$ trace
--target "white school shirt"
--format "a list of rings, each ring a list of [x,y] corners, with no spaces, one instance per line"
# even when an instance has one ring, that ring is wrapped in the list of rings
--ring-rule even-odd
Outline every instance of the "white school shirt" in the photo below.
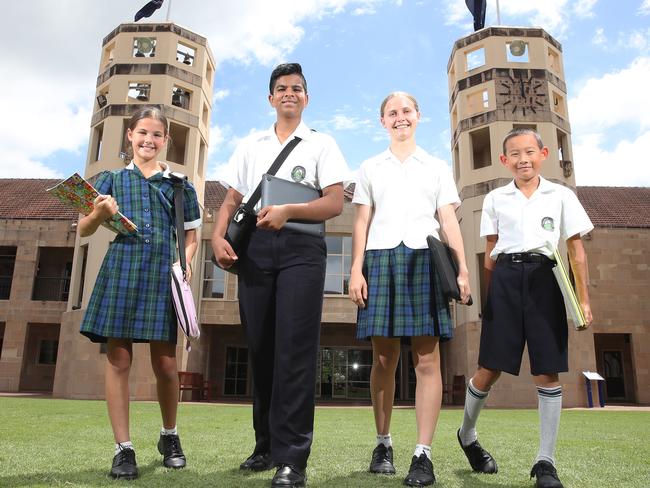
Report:
[[[461,204],[451,172],[445,163],[434,158],[418,146],[413,154],[403,162],[399,161],[389,149],[363,162],[357,174],[353,203],[372,206],[372,215],[365,250],[395,248],[402,242],[411,249],[420,249],[427,248],[426,237],[431,234],[439,238],[438,231],[440,227],[435,215],[438,208],[450,204],[456,207]]]
[[[569,188],[549,181],[540,176],[540,184],[530,198],[525,197],[512,181],[506,185],[491,191],[484,199],[480,230],[480,236],[498,235],[497,242],[490,256],[494,260],[502,253],[533,252],[541,253],[551,257],[553,252],[545,243],[549,242],[556,250],[561,236],[565,240],[577,234],[584,235],[593,229],[593,225],[577,197]]]
[[[341,183],[349,179],[350,170],[335,140],[327,134],[311,131],[305,123],[301,122],[294,132],[281,144],[275,132],[274,124],[270,129],[250,135],[239,144],[228,164],[230,171],[224,182],[244,196],[243,203],[248,200],[260,182],[263,174],[267,173],[271,165],[284,146],[297,136],[302,139],[292,151],[276,173],[276,177],[298,182],[319,190],[336,183]],[[260,209],[260,201],[255,206],[256,211]]]

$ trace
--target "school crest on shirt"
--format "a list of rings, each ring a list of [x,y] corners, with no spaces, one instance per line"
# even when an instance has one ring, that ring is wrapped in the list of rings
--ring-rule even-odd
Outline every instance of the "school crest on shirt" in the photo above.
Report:
[[[295,166],[292,170],[291,172],[291,176],[294,182],[300,182],[304,179],[306,175],[306,171],[304,167],[302,166]]]
[[[554,229],[554,219],[550,217],[543,217],[541,221],[541,225],[544,230],[552,232]]]

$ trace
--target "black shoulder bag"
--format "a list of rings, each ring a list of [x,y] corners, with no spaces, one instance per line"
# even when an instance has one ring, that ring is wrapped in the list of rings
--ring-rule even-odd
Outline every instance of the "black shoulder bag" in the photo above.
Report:
[[[262,183],[261,180],[257,187],[247,202],[239,206],[228,225],[224,238],[228,241],[236,255],[241,259],[245,254],[251,234],[256,226],[257,218],[254,208],[261,196],[261,187]],[[301,140],[299,137],[294,137],[282,150],[278,155],[266,173],[274,176],[288,156]],[[238,275],[239,270],[238,265],[238,260],[231,267],[225,270]],[[212,262],[221,268],[213,255]]]

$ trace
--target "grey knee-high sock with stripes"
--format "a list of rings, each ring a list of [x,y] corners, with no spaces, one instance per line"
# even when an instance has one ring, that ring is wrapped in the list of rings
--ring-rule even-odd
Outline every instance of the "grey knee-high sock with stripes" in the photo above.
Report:
[[[488,396],[489,390],[484,392],[474,387],[471,378],[468,383],[465,402],[463,422],[459,432],[460,439],[463,445],[466,446],[477,440],[476,425],[478,418]]]
[[[538,408],[540,423],[540,445],[538,454],[535,462],[542,460],[555,464],[554,453],[555,450],[562,406],[562,386],[551,388],[538,387]]]

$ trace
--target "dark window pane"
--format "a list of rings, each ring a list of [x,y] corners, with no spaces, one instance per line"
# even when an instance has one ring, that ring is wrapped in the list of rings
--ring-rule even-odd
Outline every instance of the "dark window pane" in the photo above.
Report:
[[[327,253],[330,254],[342,254],[342,240],[341,236],[326,236],[325,239],[326,239]]]
[[[42,340],[40,343],[39,353],[39,357],[38,364],[56,364],[58,348],[58,340]]]

